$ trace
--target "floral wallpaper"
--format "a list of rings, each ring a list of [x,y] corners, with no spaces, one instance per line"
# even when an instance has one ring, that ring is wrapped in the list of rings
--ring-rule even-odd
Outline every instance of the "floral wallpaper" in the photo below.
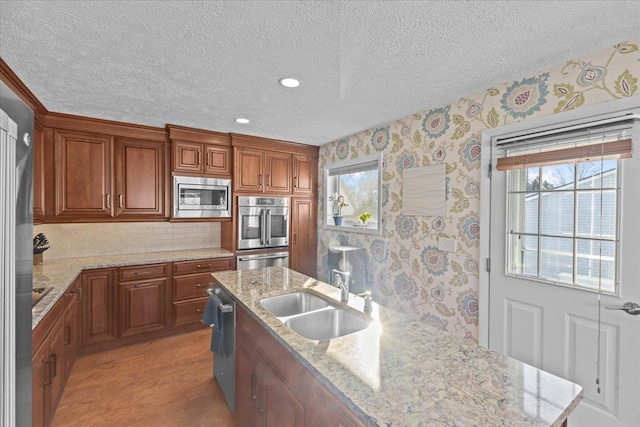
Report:
[[[639,96],[638,81],[640,74],[640,38],[619,44],[584,58],[570,61],[563,65],[464,97],[447,105],[426,110],[400,120],[321,146],[319,163],[319,224],[323,224],[326,205],[322,180],[324,165],[383,152],[382,236],[319,229],[318,277],[328,281],[328,247],[339,245],[363,247],[367,253],[367,282],[373,289],[374,300],[456,335],[477,342],[479,333],[479,291],[480,179],[481,133],[486,129],[626,97]],[[402,170],[437,163],[446,163],[446,217],[421,217],[402,215]],[[458,243],[456,252],[445,252],[438,249],[439,237],[455,237]]]

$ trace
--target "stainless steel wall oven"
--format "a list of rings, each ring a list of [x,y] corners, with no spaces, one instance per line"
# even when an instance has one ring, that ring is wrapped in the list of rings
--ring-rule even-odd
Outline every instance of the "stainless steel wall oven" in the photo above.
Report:
[[[238,249],[243,250],[269,248],[281,248],[288,247],[289,221],[289,198],[275,197],[238,196]]]

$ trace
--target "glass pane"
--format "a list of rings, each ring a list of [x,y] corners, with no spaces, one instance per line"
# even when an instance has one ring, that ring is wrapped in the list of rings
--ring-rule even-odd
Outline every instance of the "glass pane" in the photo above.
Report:
[[[541,180],[541,190],[571,190],[574,188],[575,174],[575,163],[567,164],[542,167]]]
[[[573,236],[574,212],[574,192],[545,192],[541,194],[541,234],[547,234],[565,236]]]
[[[510,253],[508,269],[508,273],[515,274],[537,277],[537,252],[538,240],[537,236],[526,236],[515,234],[511,234],[509,237],[509,249]]]
[[[617,180],[618,160],[603,160],[605,161],[584,162],[578,164],[578,188],[581,189],[600,188],[601,182],[602,179],[602,188],[616,188],[617,184]]]
[[[241,237],[243,240],[256,239],[260,239],[260,217],[257,215],[241,215]]]
[[[603,191],[596,190],[592,191],[577,192],[577,235],[582,237],[607,238],[614,239],[616,230],[616,221],[617,217],[616,210],[616,190],[609,190]],[[601,198],[602,200],[602,220],[601,217]]]
[[[509,206],[510,228],[510,232],[538,233],[538,207],[539,193],[516,193],[509,195]]]
[[[270,214],[271,221],[270,228],[270,238],[282,238],[287,236],[287,219],[286,215]]]
[[[371,214],[369,221],[374,222],[378,221],[377,215],[378,209],[378,169],[370,170],[339,175],[339,189],[340,194],[344,195],[345,201],[348,205],[342,209],[343,223],[349,224],[360,224],[358,216],[366,212]]]
[[[540,172],[538,167],[531,168],[512,170],[508,172],[508,191],[512,192],[519,191],[537,191],[539,188],[539,178]]]
[[[593,289],[598,289],[600,284],[602,290],[606,292],[615,292],[615,243],[605,241],[577,239],[576,284]],[[599,253],[602,248],[602,254]],[[599,284],[600,277],[602,278]]]
[[[573,238],[540,237],[540,277],[559,282],[573,283]]]

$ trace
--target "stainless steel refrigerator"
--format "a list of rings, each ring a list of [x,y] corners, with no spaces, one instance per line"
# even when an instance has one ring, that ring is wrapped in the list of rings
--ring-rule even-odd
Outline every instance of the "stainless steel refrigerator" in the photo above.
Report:
[[[0,219],[0,321],[2,328],[0,343],[0,397],[0,426],[31,426],[31,329],[32,321],[31,302],[33,249],[32,244],[33,222],[33,112],[4,83],[0,81]]]

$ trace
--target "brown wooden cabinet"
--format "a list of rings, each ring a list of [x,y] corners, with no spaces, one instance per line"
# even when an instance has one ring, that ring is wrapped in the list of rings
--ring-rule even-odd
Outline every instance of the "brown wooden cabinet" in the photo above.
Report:
[[[225,178],[231,178],[231,161],[230,138],[228,134],[197,129],[168,124],[167,128],[172,146],[172,170],[175,175],[184,174],[188,175],[211,176]]]
[[[45,169],[44,134],[42,125],[35,120],[34,125],[33,158],[33,224],[40,224],[44,222],[45,212]]]
[[[241,305],[236,304],[236,378],[235,411],[242,426],[299,426],[303,425],[318,426],[349,426],[360,427],[366,425],[332,393],[301,363],[260,325]]]
[[[353,413],[346,408],[344,404],[337,399],[329,390],[318,381],[315,381],[310,384],[305,405],[305,426],[310,427],[341,426],[344,427],[359,427],[365,425]]]
[[[49,425],[62,392],[65,380],[64,339],[63,319],[58,315],[54,318],[46,319],[47,322],[56,321],[47,336],[33,355],[32,360],[32,426],[45,426]]]
[[[91,344],[113,340],[117,339],[117,332],[116,323],[117,319],[115,293],[116,270],[112,268],[92,270],[83,272],[81,278],[82,299],[81,310],[81,345],[84,346]]]
[[[182,172],[218,176],[223,176],[228,177],[231,173],[230,148],[226,147],[209,144],[204,144],[187,141],[173,140],[173,172]]]
[[[113,194],[112,189],[112,148],[114,139],[112,136],[65,130],[56,130],[54,134],[55,154],[55,217],[60,218],[72,219],[79,218],[101,218],[106,219],[112,217]]]
[[[65,381],[69,375],[78,353],[80,342],[80,280],[77,280],[65,293],[64,298],[67,305],[64,315],[63,321],[64,345],[64,353]]]
[[[292,193],[295,195],[304,195],[311,196],[316,194],[317,182],[317,157],[302,155],[293,155],[293,188]]]
[[[119,337],[123,337],[145,333],[167,328],[169,324],[167,317],[167,287],[168,263],[128,267],[119,268],[118,301],[118,310],[120,314],[119,325]]]
[[[168,208],[166,174],[166,143],[162,141],[152,141],[70,130],[54,130],[55,172],[55,220],[61,221],[108,220],[113,218],[124,219],[140,218],[145,219],[161,219],[166,217]]]
[[[292,162],[292,158],[291,154],[254,149],[250,148],[239,147],[234,149],[234,168],[235,172],[234,183],[234,191],[241,192],[276,194],[290,194],[291,190]]]
[[[178,326],[188,324],[192,324],[200,321],[208,300],[207,289],[213,286],[213,279],[210,273],[216,271],[230,270],[234,268],[234,257],[205,259],[173,262],[173,322],[174,326]]]
[[[116,138],[115,167],[116,187],[115,192],[117,200],[114,204],[114,216],[119,218],[152,217],[165,218],[166,180],[166,146],[165,142],[139,140],[128,138]]]
[[[315,199],[311,198],[291,197],[291,234],[289,252],[289,264],[290,268],[312,277],[317,276],[317,231],[316,204]]]
[[[304,426],[304,409],[302,405],[290,391],[284,383],[242,332],[237,335],[236,356],[236,410],[242,426]]]

